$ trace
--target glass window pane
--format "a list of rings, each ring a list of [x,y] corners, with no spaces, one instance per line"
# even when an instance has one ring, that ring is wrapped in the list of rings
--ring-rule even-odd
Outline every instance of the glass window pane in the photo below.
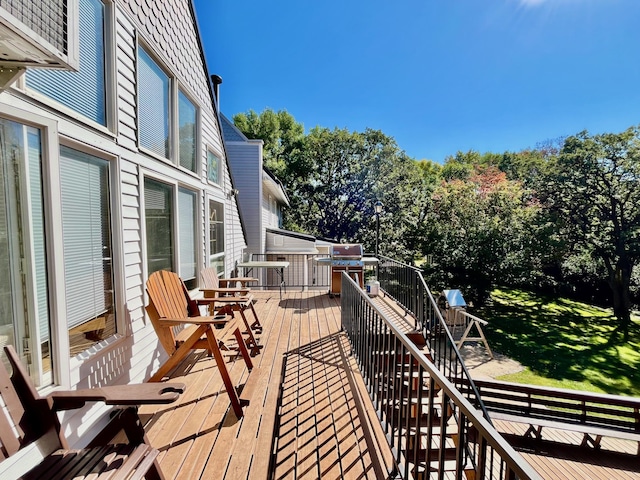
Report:
[[[211,201],[209,203],[209,260],[209,266],[215,266],[220,274],[224,268],[224,213],[223,204]]]
[[[173,207],[172,186],[147,178],[144,182],[146,235],[147,251],[147,265],[149,274],[159,270],[173,270]]]
[[[170,79],[146,52],[143,48],[138,47],[138,98],[139,102],[138,109],[139,117],[138,121],[140,145],[165,158],[170,158],[169,118],[170,112]]]
[[[219,184],[220,182],[220,177],[219,173],[221,160],[220,162],[219,157],[209,150],[207,153],[208,159],[208,177],[209,181]]]
[[[189,289],[197,287],[196,274],[196,237],[195,233],[196,227],[196,206],[197,196],[195,192],[186,189],[180,188],[178,192],[178,202],[179,244],[180,257],[179,274]]]
[[[62,146],[60,150],[60,166],[66,305],[66,318],[70,339],[72,356],[85,350],[95,343],[115,333],[111,243],[111,224],[109,174],[109,161]]]
[[[79,72],[69,72],[46,69],[28,69],[26,74],[27,86],[53,99],[98,123],[106,126],[105,73],[105,7],[101,0],[79,0],[80,21],[79,26]]]
[[[182,167],[194,172],[196,171],[196,154],[197,132],[197,112],[196,108],[184,94],[180,90],[178,99],[179,107],[179,162]]]
[[[4,276],[0,286],[0,347],[10,344],[15,346],[36,385],[40,386],[52,383],[51,368],[47,277],[41,172],[42,151],[41,130],[0,118],[0,271]],[[0,358],[4,353],[0,348]]]

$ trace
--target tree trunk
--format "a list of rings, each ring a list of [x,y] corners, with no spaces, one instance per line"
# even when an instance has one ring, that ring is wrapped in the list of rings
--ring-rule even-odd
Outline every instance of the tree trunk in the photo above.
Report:
[[[632,266],[629,261],[619,260],[614,271],[610,275],[609,280],[609,284],[613,294],[613,310],[618,322],[618,329],[623,332],[625,341],[629,339],[629,330],[631,323],[631,311],[630,288]]]

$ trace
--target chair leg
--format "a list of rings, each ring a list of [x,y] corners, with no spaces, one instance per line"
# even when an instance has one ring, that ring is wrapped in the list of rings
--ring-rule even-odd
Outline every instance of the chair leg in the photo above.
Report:
[[[181,346],[177,350],[173,352],[169,358],[148,381],[151,382],[156,382],[161,381],[164,376],[169,372],[191,351],[193,346],[210,327],[206,325],[202,325],[197,328]]]
[[[245,325],[247,329],[246,333],[248,336],[246,343],[247,347],[251,348],[251,355],[254,356],[258,354],[263,346],[259,345],[255,337],[244,312],[245,308],[241,305],[238,305],[238,309]]]
[[[227,368],[221,353],[214,333],[212,327],[206,328],[206,333],[210,349],[212,351],[221,374],[228,395],[230,399],[231,405],[237,418],[241,418],[243,414],[242,408],[235,387],[232,382]]]
[[[262,331],[262,327],[261,323],[260,323],[252,301],[250,301],[249,304],[255,320],[251,325],[251,328],[256,330],[260,333]]]
[[[251,357],[246,347],[245,342],[243,338],[239,328],[236,328],[233,333],[235,337],[238,344],[238,347],[247,367],[249,371],[253,369],[253,364],[251,360]]]

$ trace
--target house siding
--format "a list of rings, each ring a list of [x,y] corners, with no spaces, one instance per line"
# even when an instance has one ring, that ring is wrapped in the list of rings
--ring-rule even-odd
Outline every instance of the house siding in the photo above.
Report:
[[[262,169],[259,144],[227,142],[227,150],[229,161],[233,166],[234,184],[240,193],[238,199],[239,204],[243,217],[247,240],[248,253],[260,253],[264,251],[263,229],[264,229],[261,212],[262,187],[261,180]]]
[[[114,199],[113,226],[118,244],[114,245],[116,261],[114,278],[120,331],[118,336],[110,338],[64,364],[65,387],[78,388],[145,381],[166,358],[150,323],[145,315],[146,250],[144,224],[143,180],[146,174],[198,192],[196,236],[199,268],[208,266],[208,200],[212,199],[223,204],[225,213],[225,269],[231,271],[236,262],[241,260],[246,245],[236,199],[226,194],[232,189],[218,117],[212,105],[207,74],[203,62],[189,0],[154,2],[146,0],[115,0],[113,4],[113,36],[110,40],[113,54],[113,94],[106,96],[114,101],[111,133],[85,122],[72,119],[57,110],[53,101],[43,105],[31,98],[34,94],[22,82],[7,90],[0,98],[0,105],[10,105],[19,109],[57,122],[60,142],[72,141],[104,153],[113,158],[110,168],[115,169],[116,186],[111,192]],[[171,163],[142,153],[137,145],[137,84],[136,65],[138,38],[145,44],[177,80],[180,88],[193,98],[199,109],[200,131],[198,174],[187,172]],[[82,446],[87,439],[84,433],[104,423],[105,407],[91,407],[62,415],[71,446]],[[215,151],[223,160],[222,185],[214,185],[207,181],[207,149]],[[54,322],[64,324],[64,319],[52,318]],[[249,194],[252,190],[246,187],[243,193]],[[61,252],[48,252],[53,256]]]

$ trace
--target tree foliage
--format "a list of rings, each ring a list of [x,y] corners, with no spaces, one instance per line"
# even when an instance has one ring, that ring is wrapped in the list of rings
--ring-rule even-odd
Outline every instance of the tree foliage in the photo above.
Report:
[[[494,286],[507,282],[514,285],[526,285],[544,278],[543,270],[550,250],[544,222],[539,222],[540,209],[538,204],[530,199],[530,193],[517,181],[509,181],[504,173],[496,168],[476,165],[468,180],[444,180],[433,192],[427,223],[427,252],[432,260],[426,271],[431,283],[436,288],[460,288],[476,302],[482,302]]]
[[[260,139],[264,141],[263,152],[263,159],[266,166],[278,176],[282,175],[286,167],[287,158],[295,152],[304,135],[304,126],[296,121],[293,116],[284,110],[275,111],[268,108],[259,114],[252,110],[246,113],[239,113],[233,116],[233,123],[250,139]]]
[[[558,228],[581,255],[588,254],[594,262],[604,266],[607,281],[612,293],[614,312],[623,331],[627,334],[630,323],[632,273],[640,258],[640,130],[635,127],[618,134],[606,134],[591,136],[586,132],[567,138],[560,154],[549,171],[541,191],[544,196],[545,206],[556,215]]]
[[[622,330],[630,325],[630,309],[640,294],[640,142],[637,127],[621,133],[590,136],[586,131],[572,137],[549,140],[519,152],[483,153],[471,150],[447,157],[443,164],[409,158],[392,138],[375,129],[355,133],[346,129],[315,127],[308,132],[287,112],[268,109],[259,114],[251,110],[234,116],[234,122],[248,137],[263,139],[265,164],[282,180],[291,200],[291,208],[285,211],[285,228],[339,241],[360,242],[372,253],[376,240],[376,224],[373,206],[379,199],[385,206],[380,218],[380,253],[414,264],[426,257],[432,261],[424,268],[432,288],[461,288],[471,300],[480,304],[494,286],[513,286],[573,295],[588,300],[612,301]]]

